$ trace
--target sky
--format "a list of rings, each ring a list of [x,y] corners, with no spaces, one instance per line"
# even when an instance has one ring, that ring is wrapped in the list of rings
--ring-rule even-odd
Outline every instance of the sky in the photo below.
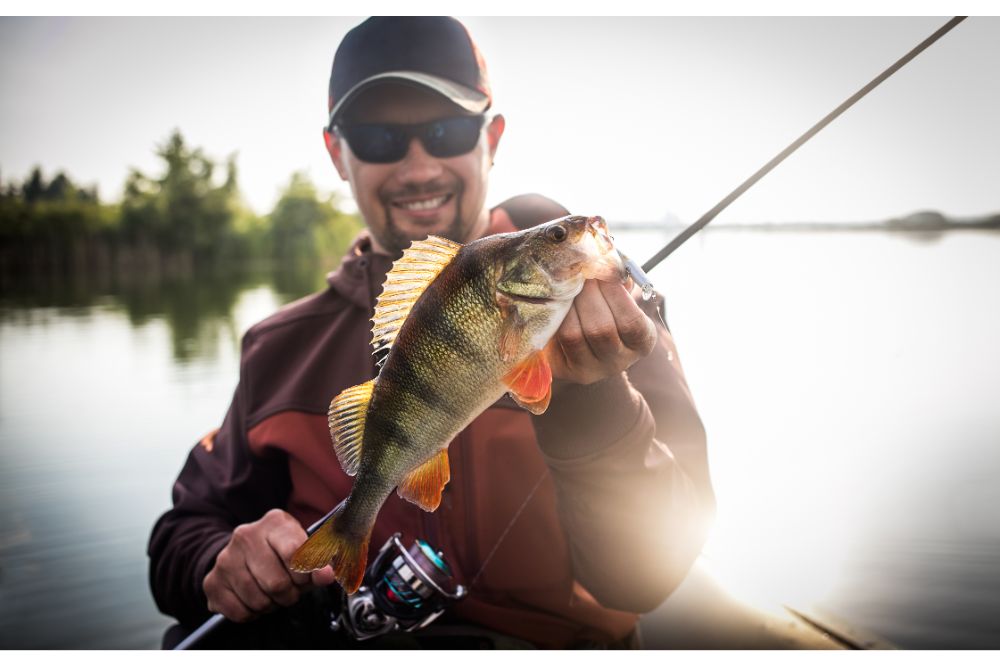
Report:
[[[693,221],[810,126],[946,21],[942,17],[835,18],[679,18],[463,17],[486,59],[494,92],[494,111],[505,114],[507,125],[492,174],[488,204],[528,191],[545,193],[577,213],[600,214],[612,221]],[[118,200],[130,167],[154,174],[161,168],[153,152],[174,128],[219,161],[236,152],[242,194],[258,213],[268,213],[294,170],[306,171],[321,190],[350,195],[329,162],[321,140],[331,59],[340,39],[360,18],[4,18],[0,19],[0,178],[22,180],[36,163],[49,175],[63,169],[77,182],[97,185],[103,200]],[[974,17],[965,21],[842,116],[725,211],[716,223],[873,221],[933,208],[957,217],[1000,213],[1000,17]]]

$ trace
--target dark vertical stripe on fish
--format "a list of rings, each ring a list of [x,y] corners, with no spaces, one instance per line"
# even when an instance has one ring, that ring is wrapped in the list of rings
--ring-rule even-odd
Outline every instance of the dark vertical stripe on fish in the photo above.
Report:
[[[391,449],[391,445],[406,449],[414,447],[414,439],[402,426],[398,419],[402,416],[400,410],[394,408],[391,402],[396,402],[398,400],[386,401],[385,411],[375,411],[369,414],[366,426],[366,442],[379,442],[383,450],[387,452]]]
[[[439,285],[433,285],[426,297],[428,307],[422,307],[415,313],[416,323],[423,333],[473,362],[483,363],[489,360],[487,347],[481,341],[477,341],[467,328],[470,323],[457,319],[460,312],[478,308],[478,304],[462,302],[460,305],[456,304],[458,299],[467,298],[473,294],[460,293],[456,286],[463,283],[459,280],[448,280]]]
[[[411,362],[411,355],[406,350],[400,349],[392,365],[386,367],[383,373],[388,381],[398,390],[402,390],[418,399],[434,410],[450,411],[451,404],[441,393],[435,382],[428,380],[433,378],[433,370]]]

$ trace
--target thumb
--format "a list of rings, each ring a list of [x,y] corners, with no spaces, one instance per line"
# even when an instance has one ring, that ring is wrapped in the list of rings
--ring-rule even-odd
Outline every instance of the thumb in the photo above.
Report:
[[[310,573],[310,575],[312,584],[318,587],[325,587],[334,583],[336,579],[335,578],[332,566],[328,565]]]

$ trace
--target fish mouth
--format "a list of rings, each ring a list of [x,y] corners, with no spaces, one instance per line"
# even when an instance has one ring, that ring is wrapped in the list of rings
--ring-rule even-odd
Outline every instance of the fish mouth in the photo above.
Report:
[[[627,278],[627,272],[620,252],[616,249],[613,238],[608,229],[606,221],[601,216],[593,216],[585,219],[584,235],[582,244],[586,247],[590,258],[585,267],[583,273],[585,278],[611,282],[624,282]]]
[[[593,216],[586,219],[587,226],[586,229],[591,234],[600,253],[605,254],[612,252],[615,248],[613,238],[610,234],[605,220],[599,216]]]
[[[544,305],[552,302],[556,299],[548,297],[534,297],[525,295],[509,293],[508,292],[500,291],[504,296],[512,300],[526,303]]]

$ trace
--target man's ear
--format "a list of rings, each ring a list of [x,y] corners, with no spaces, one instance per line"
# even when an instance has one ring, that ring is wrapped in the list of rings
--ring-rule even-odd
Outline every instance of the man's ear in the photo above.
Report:
[[[492,163],[505,128],[505,120],[503,116],[498,114],[492,120],[486,130],[490,157]]]
[[[329,128],[324,128],[323,133],[326,148],[339,175],[342,180],[347,181],[348,177],[344,164],[344,159],[342,146],[339,138],[334,134],[329,131]]]

